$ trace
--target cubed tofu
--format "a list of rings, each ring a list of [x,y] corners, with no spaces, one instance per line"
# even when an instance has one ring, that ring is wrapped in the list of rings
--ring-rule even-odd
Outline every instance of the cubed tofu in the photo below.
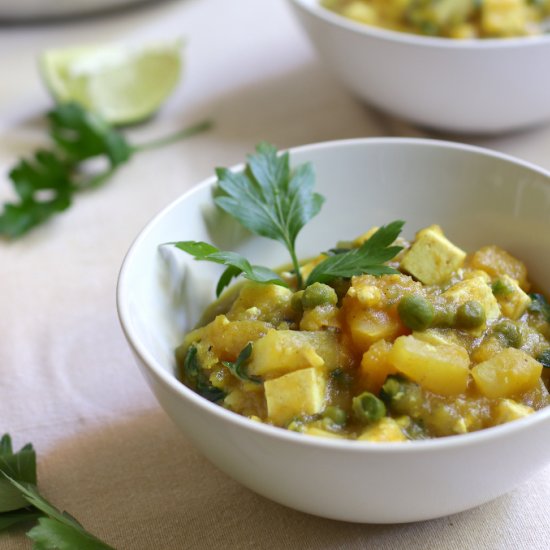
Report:
[[[305,368],[265,382],[264,386],[266,399],[268,420],[276,425],[283,426],[296,417],[307,415],[313,415],[319,413],[324,409],[325,403],[326,376],[316,368]]]
[[[407,441],[407,438],[394,418],[385,417],[365,429],[357,439],[360,441],[383,442],[400,442]]]
[[[503,37],[508,36],[515,36],[525,34],[528,20],[528,12],[525,0],[484,0],[481,6],[481,26],[483,34],[491,36]]]
[[[534,410],[530,407],[514,401],[510,399],[501,399],[496,406],[494,412],[494,424],[502,424],[525,417],[534,412]]]
[[[448,240],[444,235],[439,227],[434,225],[420,231],[411,247],[405,254],[401,262],[401,268],[426,285],[433,285],[442,283],[449,279],[450,275],[462,266],[467,254]]]
[[[480,392],[488,398],[500,398],[509,397],[523,393],[534,388],[538,385],[543,366],[531,356],[520,350],[513,348],[507,348],[486,361],[479,364],[472,368],[471,373]]]
[[[487,321],[491,321],[499,317],[501,313],[499,305],[486,278],[481,276],[476,276],[459,282],[452,286],[441,295],[447,300],[457,306],[469,301],[476,301],[480,303],[484,309]],[[484,330],[481,326],[477,331]]]
[[[439,344],[435,345],[418,339],[411,335],[398,337],[393,345],[389,355],[389,360],[397,370],[426,389],[435,393],[446,396],[459,394],[465,391],[468,383],[470,362],[468,352],[461,346],[453,344]]]
[[[498,280],[500,281],[502,290],[496,296],[498,303],[503,314],[513,320],[516,320],[524,314],[532,299],[521,289],[517,281],[506,275],[502,275]]]

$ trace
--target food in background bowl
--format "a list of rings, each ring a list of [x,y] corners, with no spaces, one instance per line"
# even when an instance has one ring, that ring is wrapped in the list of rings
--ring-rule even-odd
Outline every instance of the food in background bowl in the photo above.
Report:
[[[550,87],[550,72],[547,67],[550,56],[550,34],[524,37],[459,40],[401,32],[363,24],[337,14],[323,7],[318,0],[289,0],[299,21],[322,59],[338,79],[355,95],[378,109],[420,125],[440,130],[464,133],[493,134],[541,124],[550,120],[550,103],[547,98]]]
[[[550,15],[550,0],[533,1],[529,0],[433,0],[321,0],[322,5],[335,12],[358,22],[398,31],[434,36],[454,38],[499,38],[525,36],[541,34],[546,31],[542,24],[544,18]]]
[[[230,217],[213,206],[212,194],[218,180],[213,176],[169,205],[141,232],[128,253],[119,277],[117,304],[122,327],[142,373],[165,411],[198,449],[221,470],[259,494],[296,509],[328,518],[360,522],[387,523],[423,520],[454,513],[482,504],[507,492],[550,463],[550,406],[516,421],[465,435],[407,442],[403,444],[312,437],[252,421],[204,399],[178,380],[174,350],[198,322],[203,311],[214,299],[220,266],[210,262],[197,262],[173,247],[160,245],[176,238],[213,243],[220,250],[231,250],[262,265],[278,266],[287,262],[287,253],[279,243],[252,236]],[[526,262],[531,279],[548,292],[546,277],[550,270],[550,174],[545,170],[502,154],[458,144],[416,139],[363,139],[306,146],[289,150],[293,167],[310,162],[316,173],[316,190],[327,199],[321,211],[301,230],[297,250],[298,257],[307,258],[328,247],[338,236],[359,235],[368,224],[381,226],[390,220],[407,218],[406,236],[436,221],[444,225],[446,237],[466,250],[474,251],[491,242]]]

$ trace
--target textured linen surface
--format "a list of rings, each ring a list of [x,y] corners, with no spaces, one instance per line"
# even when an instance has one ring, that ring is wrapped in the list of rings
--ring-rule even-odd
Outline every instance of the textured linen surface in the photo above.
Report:
[[[511,493],[477,509],[433,521],[404,525],[355,525],[321,519],[287,509],[248,491],[209,464],[166,418],[140,376],[120,330],[115,309],[116,278],[124,254],[142,226],[165,205],[211,173],[214,166],[235,165],[263,138],[283,148],[324,140],[379,135],[428,135],[373,111],[352,97],[322,66],[282,0],[189,0],[157,3],[113,15],[41,25],[0,27],[0,46],[3,73],[0,98],[0,199],[10,196],[5,174],[18,156],[29,153],[44,142],[44,127],[40,116],[51,104],[36,70],[36,55],[44,48],[101,41],[142,41],[173,36],[185,36],[187,64],[183,81],[159,115],[145,125],[128,129],[129,137],[137,142],[165,134],[209,116],[216,122],[214,130],[188,141],[136,157],[102,189],[78,196],[72,209],[19,242],[0,244],[0,433],[11,432],[18,447],[31,440],[38,451],[40,489],[51,501],[72,512],[88,529],[118,549],[227,548],[398,549],[547,549],[550,531],[547,512],[550,501],[550,467]],[[550,168],[550,126],[545,126],[521,133],[495,138],[444,137],[491,147]],[[0,550],[31,548],[23,531],[0,535]]]

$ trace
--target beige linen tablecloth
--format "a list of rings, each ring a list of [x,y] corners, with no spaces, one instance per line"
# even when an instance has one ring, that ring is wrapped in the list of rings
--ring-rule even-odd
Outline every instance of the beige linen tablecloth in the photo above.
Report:
[[[189,0],[178,2],[162,2],[114,15],[46,25],[1,27],[0,144],[0,199],[10,196],[6,173],[17,157],[31,152],[44,141],[43,112],[52,105],[36,71],[36,54],[49,47],[113,40],[143,41],[182,35],[188,42],[186,74],[178,90],[154,120],[127,132],[135,142],[158,136],[210,116],[215,120],[215,129],[189,141],[136,157],[104,188],[78,197],[70,210],[19,242],[0,244],[0,433],[11,432],[18,447],[32,440],[39,455],[39,484],[44,495],[74,515],[91,531],[118,549],[226,548],[405,549],[508,549],[545,550],[549,548],[550,467],[508,495],[469,512],[428,522],[405,525],[355,525],[320,519],[282,507],[250,492],[209,464],[163,414],[139,374],[120,330],[115,309],[115,284],[121,261],[133,238],[154,213],[212,172],[213,167],[236,164],[263,138],[285,148],[309,142],[364,136],[426,134],[374,112],[353,98],[327,73],[293,19],[283,0]],[[507,137],[477,139],[445,137],[491,147],[550,168],[550,125]],[[31,548],[22,531],[0,536],[0,550]]]

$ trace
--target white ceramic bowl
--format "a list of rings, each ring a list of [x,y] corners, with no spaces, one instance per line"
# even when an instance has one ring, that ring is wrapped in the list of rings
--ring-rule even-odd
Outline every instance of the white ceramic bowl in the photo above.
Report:
[[[470,40],[458,40],[420,36],[381,29],[355,22],[321,7],[318,0],[291,0],[295,14],[322,58],[337,77],[356,95],[382,110],[427,127],[462,133],[494,133],[513,130],[550,121],[550,72],[547,67],[550,56],[550,35],[524,38]]]
[[[141,370],[165,411],[211,462],[250,489],[287,506],[324,517],[357,522],[405,522],[438,517],[471,508],[507,492],[550,462],[550,407],[521,420],[476,433],[438,439],[397,444],[333,440],[312,437],[257,423],[210,403],[180,383],[175,376],[174,349],[197,320],[200,312],[214,297],[214,289],[221,267],[207,262],[196,262],[173,248],[158,245],[176,240],[204,240],[253,258],[255,263],[276,266],[286,262],[286,253],[278,243],[246,234],[239,225],[212,205],[212,193],[216,180],[211,177],[168,206],[143,230],[128,253],[120,274],[117,300],[121,324]],[[332,246],[336,240],[354,237],[369,227],[396,219],[406,219],[405,236],[412,237],[418,228],[440,222],[453,242],[468,250],[490,243],[501,245],[527,262],[531,278],[544,284],[550,272],[550,173],[504,155],[468,146],[428,140],[386,138],[350,140],[305,146],[290,150],[292,165],[312,161],[317,175],[317,190],[328,198],[320,215],[299,235],[299,253],[305,257]]]

